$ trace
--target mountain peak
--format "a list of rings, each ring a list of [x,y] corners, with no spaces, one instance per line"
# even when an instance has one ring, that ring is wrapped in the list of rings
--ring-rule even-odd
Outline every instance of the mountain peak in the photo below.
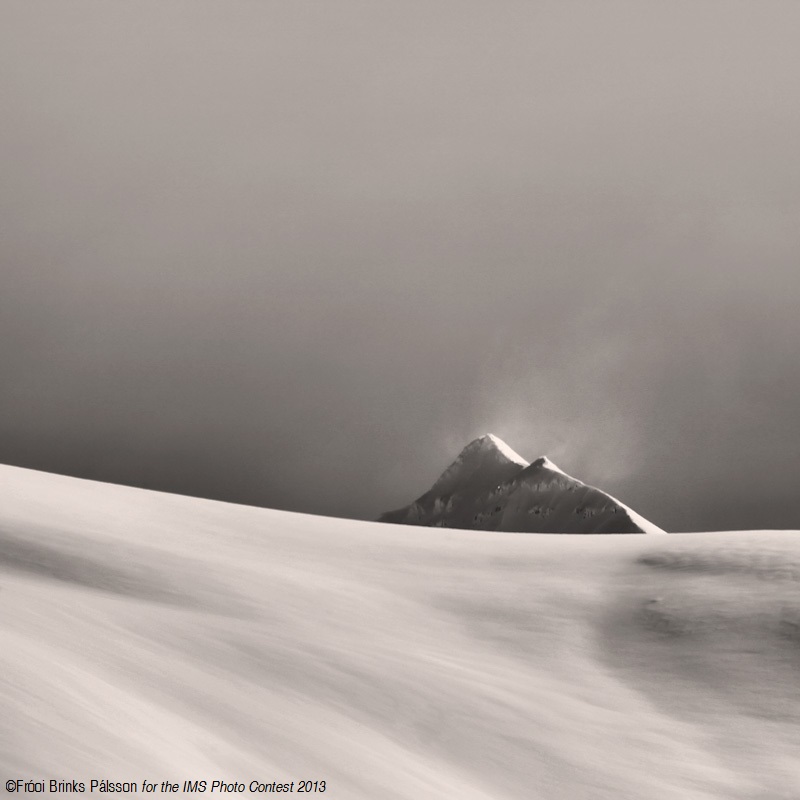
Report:
[[[489,488],[505,481],[528,466],[528,462],[498,437],[491,434],[485,434],[469,442],[460,452],[454,461],[448,466],[435,483],[431,490],[440,495],[448,495],[457,491],[461,493],[473,493],[479,488]]]
[[[501,439],[492,433],[487,433],[470,442],[461,452],[461,455],[477,451],[484,452],[493,451],[503,456],[506,460],[524,467],[528,466],[528,462]]]
[[[532,461],[529,468],[540,468],[545,469],[565,475],[565,473],[553,462],[546,456],[542,456]]]

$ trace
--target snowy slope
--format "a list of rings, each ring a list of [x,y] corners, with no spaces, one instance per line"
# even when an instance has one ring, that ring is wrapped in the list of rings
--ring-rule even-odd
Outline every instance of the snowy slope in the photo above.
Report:
[[[327,780],[326,797],[352,800],[441,798],[545,800],[761,800],[800,797],[800,683],[800,535],[762,532],[670,536],[532,537],[355,522],[229,505],[0,467],[0,775],[7,778],[147,780]]]
[[[378,521],[418,525],[515,532],[585,533],[665,533],[615,498],[566,474],[547,458],[542,457],[529,464],[496,436],[488,434],[468,444],[428,492],[409,505],[382,515]]]

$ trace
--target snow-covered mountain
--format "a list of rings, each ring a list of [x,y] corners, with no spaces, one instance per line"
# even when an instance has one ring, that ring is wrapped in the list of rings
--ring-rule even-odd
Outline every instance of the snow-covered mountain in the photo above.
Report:
[[[487,434],[470,442],[427,492],[409,505],[382,515],[378,521],[416,525],[502,531],[566,533],[665,533],[614,497],[566,474],[546,457],[540,457],[530,464],[498,437]]]

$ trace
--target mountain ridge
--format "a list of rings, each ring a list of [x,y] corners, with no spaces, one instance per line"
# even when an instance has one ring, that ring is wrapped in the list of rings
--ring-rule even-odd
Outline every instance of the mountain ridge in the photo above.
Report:
[[[485,434],[468,443],[428,491],[406,506],[383,514],[377,520],[383,522],[415,525],[515,532],[570,533],[663,533],[665,532],[613,496],[564,472],[546,456],[541,456],[530,463],[494,434]]]

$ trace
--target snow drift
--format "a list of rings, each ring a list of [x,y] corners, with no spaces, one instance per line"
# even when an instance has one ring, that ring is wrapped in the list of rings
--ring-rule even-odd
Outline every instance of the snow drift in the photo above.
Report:
[[[237,506],[0,467],[0,774],[5,779],[296,781],[327,780],[325,797],[353,799],[584,800],[774,800],[800,797],[800,590],[800,540],[796,533],[761,532],[652,536],[526,536],[381,525]]]

